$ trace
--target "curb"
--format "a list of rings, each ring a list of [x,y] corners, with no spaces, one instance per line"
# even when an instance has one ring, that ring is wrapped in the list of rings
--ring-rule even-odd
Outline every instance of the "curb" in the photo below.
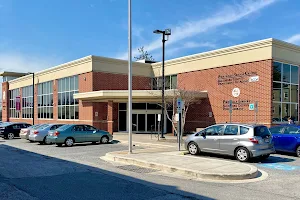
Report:
[[[141,160],[132,158],[124,157],[120,155],[115,155],[111,153],[108,153],[104,156],[100,158],[104,160],[109,161],[119,162],[121,163],[133,165],[160,170],[169,173],[175,173],[181,175],[185,175],[190,177],[197,178],[215,180],[238,180],[253,179],[257,177],[259,173],[258,169],[254,166],[248,165],[250,168],[249,172],[245,173],[228,174],[224,173],[209,173],[201,172],[194,170],[177,167],[151,162]]]

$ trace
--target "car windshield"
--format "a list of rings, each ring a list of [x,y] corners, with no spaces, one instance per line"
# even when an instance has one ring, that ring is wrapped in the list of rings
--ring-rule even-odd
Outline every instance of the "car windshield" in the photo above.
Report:
[[[59,131],[63,131],[69,128],[71,125],[64,125],[62,126],[55,130]]]
[[[12,124],[11,122],[5,122],[0,125],[1,127],[5,127]]]
[[[259,136],[263,138],[264,138],[271,135],[270,131],[269,130],[266,126],[257,126],[259,127],[255,127],[254,130],[254,136]]]
[[[38,125],[34,125],[29,127],[28,128],[32,129],[37,128],[43,125],[44,124],[36,124]]]
[[[51,125],[47,124],[44,124],[36,128],[41,130],[46,128]]]

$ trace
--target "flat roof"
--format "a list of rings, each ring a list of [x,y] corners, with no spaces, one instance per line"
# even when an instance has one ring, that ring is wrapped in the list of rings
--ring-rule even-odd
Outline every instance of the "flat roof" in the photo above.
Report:
[[[6,76],[19,77],[24,76],[30,74],[28,73],[14,72],[4,71],[2,72],[0,72],[0,76]]]
[[[74,94],[74,99],[77,99],[85,101],[94,102],[106,102],[110,100],[114,101],[115,102],[127,102],[128,100],[128,90],[100,90],[102,91],[97,91],[81,93]],[[132,92],[132,96],[133,102],[161,102],[161,90],[133,90]],[[201,99],[206,98],[208,97],[207,92],[208,91],[188,91],[173,89],[169,89],[171,90],[165,90],[165,98],[168,99],[173,98],[177,96],[184,95],[189,96],[193,95],[193,98],[197,99]]]

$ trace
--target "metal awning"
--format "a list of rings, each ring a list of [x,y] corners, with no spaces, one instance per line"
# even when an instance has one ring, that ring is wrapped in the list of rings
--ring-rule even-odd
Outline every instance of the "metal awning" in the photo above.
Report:
[[[100,91],[95,91],[91,92],[81,93],[74,94],[74,99],[78,99],[83,101],[94,102],[106,102],[110,100],[114,101],[115,102],[127,102],[128,100],[128,90],[104,90]],[[132,92],[132,96],[133,102],[160,102],[161,100],[161,94],[162,94],[161,90],[133,90]],[[196,98],[201,99],[207,98],[207,91],[185,91],[183,92],[187,95],[192,95]],[[181,95],[183,90],[169,89],[171,90],[165,90],[165,98],[172,98]]]

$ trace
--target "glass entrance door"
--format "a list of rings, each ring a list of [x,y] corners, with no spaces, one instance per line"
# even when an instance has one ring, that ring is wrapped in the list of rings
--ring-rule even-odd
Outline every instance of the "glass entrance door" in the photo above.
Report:
[[[137,115],[139,114],[132,114],[132,131],[136,132],[137,131],[138,123],[137,118],[138,120]]]
[[[146,130],[146,121],[145,117],[146,119],[146,114],[138,114],[138,128],[137,126],[138,132],[145,132]]]

